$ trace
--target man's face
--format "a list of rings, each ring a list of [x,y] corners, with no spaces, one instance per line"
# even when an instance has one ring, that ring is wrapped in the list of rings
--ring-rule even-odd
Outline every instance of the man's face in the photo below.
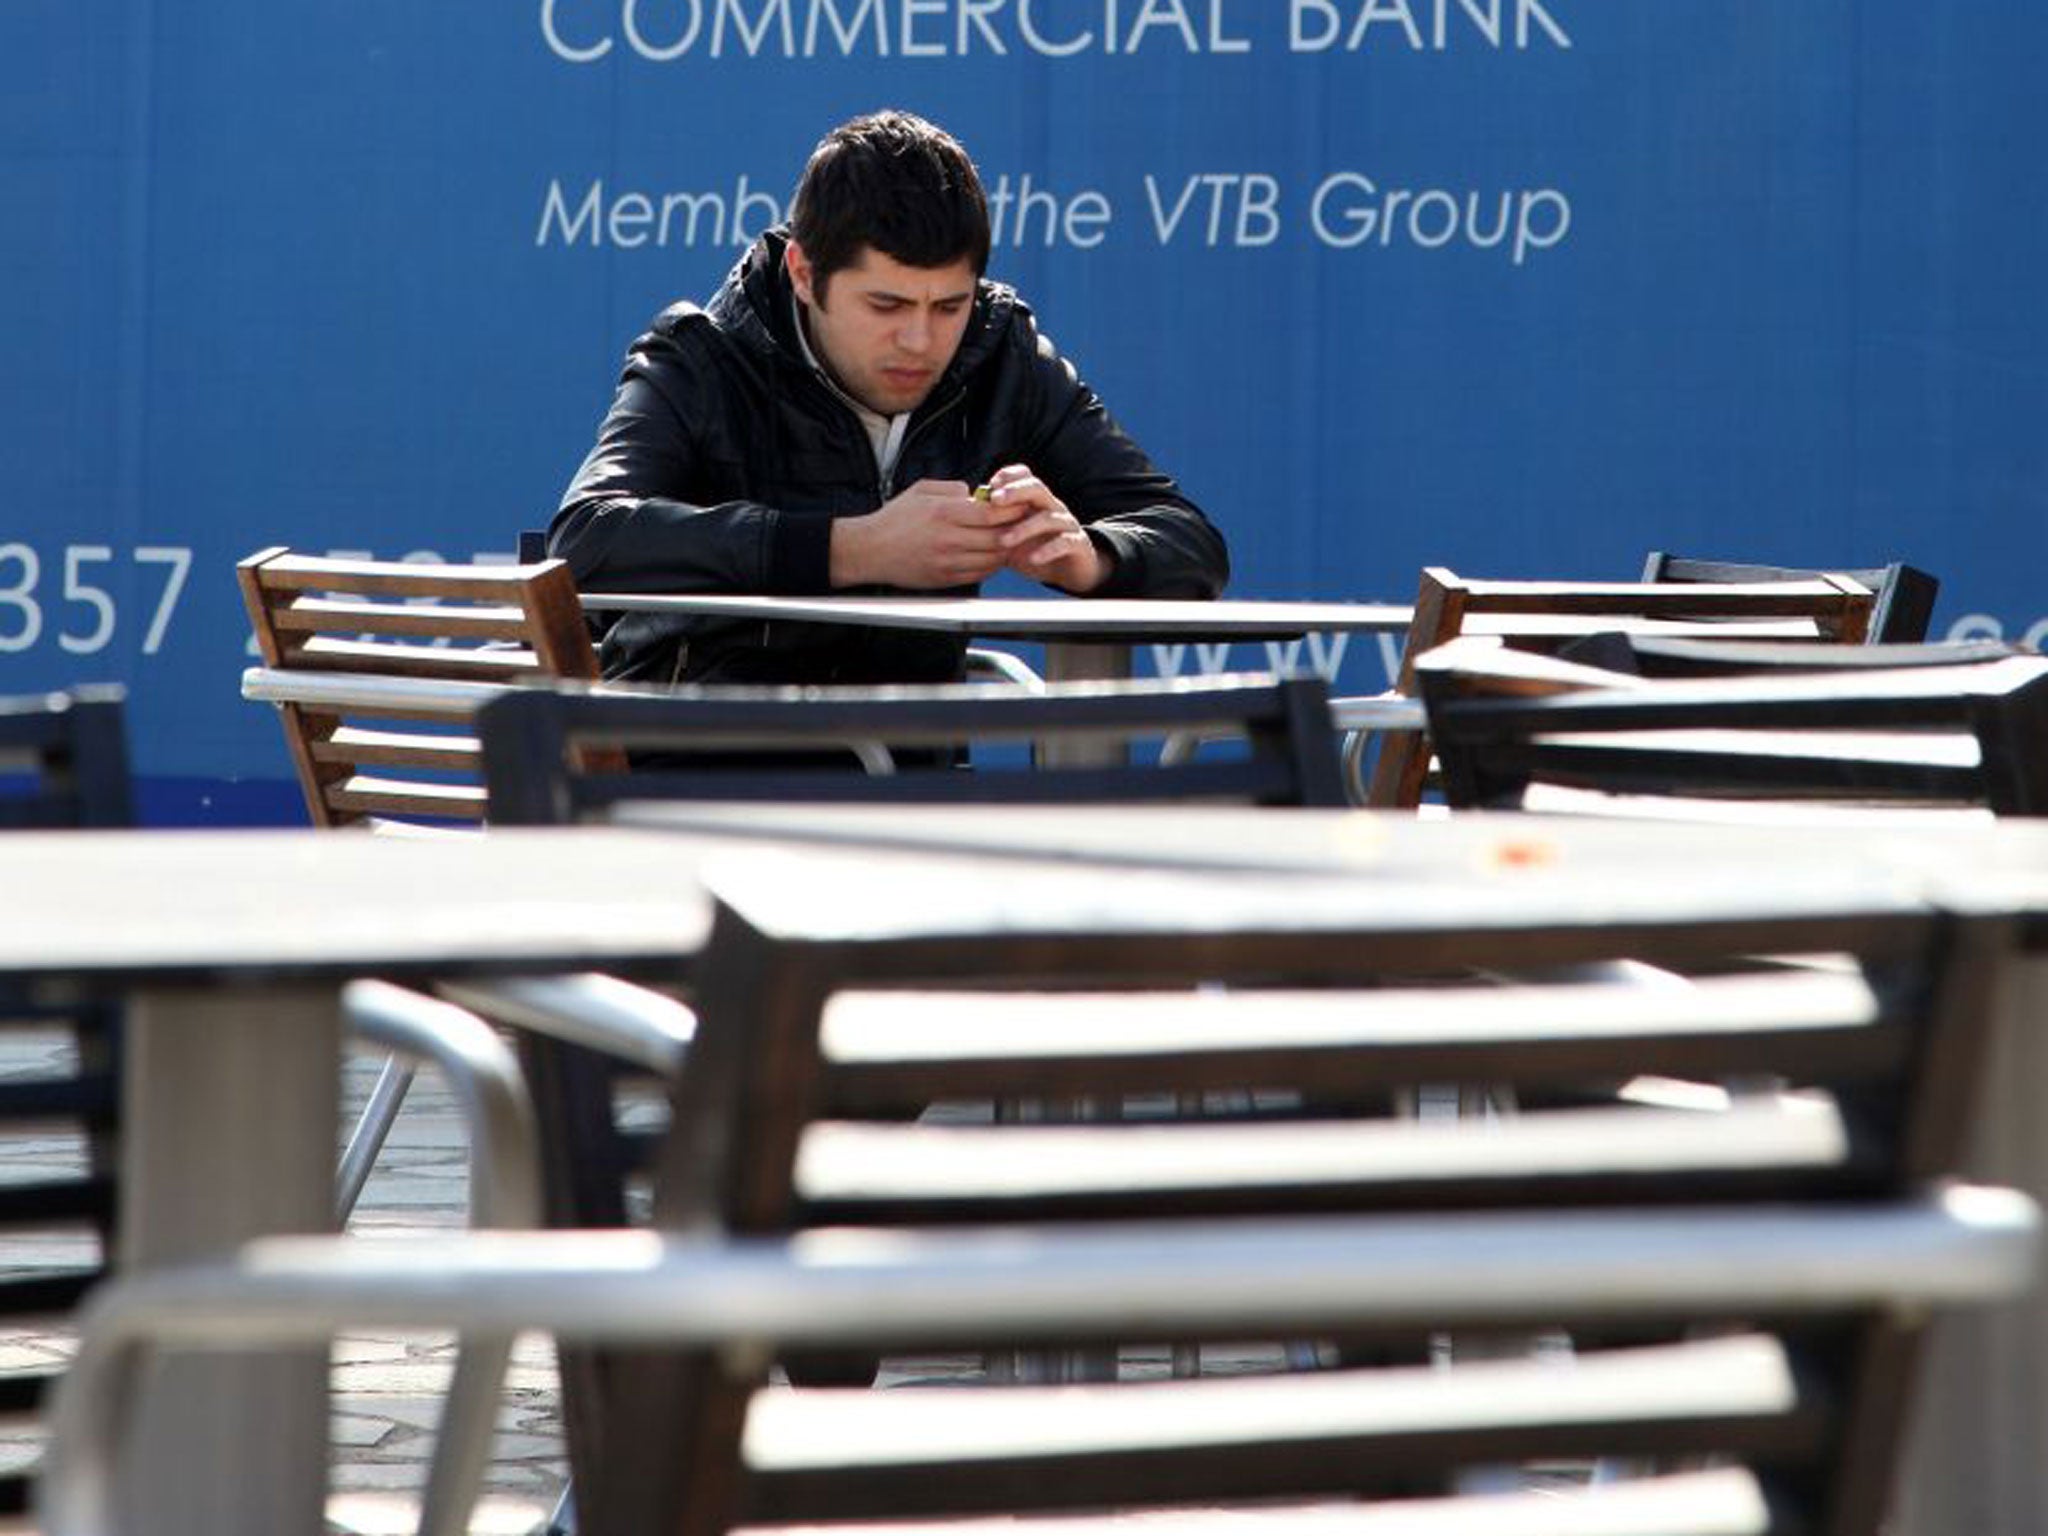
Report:
[[[912,410],[927,397],[956,353],[971,315],[977,277],[968,258],[937,269],[907,266],[870,247],[863,247],[856,261],[832,273],[822,303],[816,291],[814,268],[794,241],[787,247],[787,265],[796,293],[805,306],[812,348],[845,391],[884,416]]]

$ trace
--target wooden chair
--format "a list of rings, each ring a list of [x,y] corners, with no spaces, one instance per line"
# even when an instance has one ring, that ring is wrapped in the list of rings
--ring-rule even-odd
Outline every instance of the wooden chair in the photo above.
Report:
[[[1460,635],[1486,635],[1523,649],[1550,650],[1595,632],[1711,635],[1725,639],[1815,639],[1854,644],[1865,640],[1872,609],[1873,593],[1850,578],[1828,574],[1801,581],[1778,580],[1740,583],[1621,583],[1470,580],[1440,567],[1423,571],[1396,692],[1416,696],[1415,662],[1424,653]],[[1379,753],[1363,798],[1376,807],[1413,807],[1420,802],[1429,765],[1429,747],[1422,732],[1391,729],[1380,734]],[[1354,770],[1364,746],[1360,738],[1347,751]]]
[[[1343,803],[1324,685],[1319,679],[1217,678],[1122,684],[1071,684],[1031,690],[990,685],[862,689],[708,688],[641,694],[535,690],[491,700],[478,716],[494,824],[545,824],[598,818],[622,802],[666,799],[793,800],[885,802],[1070,803],[1208,799],[1242,804],[1329,805]],[[1243,755],[1074,769],[1036,768],[1016,759],[959,770],[950,753],[962,744],[1024,744],[1077,737],[1156,738],[1227,731],[1244,743]],[[916,759],[874,761],[867,775],[801,755],[871,749],[878,742]],[[633,770],[577,768],[576,752],[608,752],[615,764],[629,752],[646,754]],[[716,754],[745,754],[737,767]]]
[[[446,826],[481,820],[485,798],[471,722],[481,702],[506,687],[548,679],[596,680],[596,661],[567,563],[458,566],[322,559],[279,548],[264,550],[239,563],[238,576],[264,665],[244,677],[244,695],[276,704],[311,817],[318,826],[354,825],[381,819],[408,819]]]
[[[1870,589],[1875,597],[1866,635],[1871,643],[1890,644],[1916,643],[1926,639],[1939,588],[1936,577],[1902,561],[1876,567],[1835,569],[1833,574],[1845,576]],[[1827,573],[1817,569],[1710,560],[1653,551],[1646,558],[1641,580],[1653,583],[1747,583],[1815,579]]]
[[[1587,791],[1643,812],[1665,801],[1675,815],[1697,800],[1984,807],[1999,815],[2048,814],[2048,659],[1994,648],[1985,658],[1933,665],[1925,647],[1908,647],[1907,666],[1884,667],[1884,646],[1859,650],[1856,665],[1815,671],[1807,649],[1774,668],[1739,675],[1651,680],[1555,664],[1508,661],[1490,647],[1459,641],[1419,660],[1418,670],[1450,802],[1455,806],[1530,805],[1539,790]]]
[[[481,702],[503,690],[549,678],[596,679],[597,663],[566,563],[455,566],[317,558],[277,546],[240,562],[238,578],[264,665],[244,673],[243,696],[276,706],[313,825],[411,835],[475,830],[485,801],[472,719]],[[355,1207],[422,1063],[433,1063],[461,1095],[472,1139],[475,1210],[537,1221],[516,1179],[485,1154],[491,1125],[509,1103],[528,1104],[516,1063],[481,1023],[470,1036],[424,1004],[387,1000],[379,1005],[360,1000],[350,1013],[352,1039],[388,1052],[341,1156],[337,1208],[344,1223]],[[465,1340],[439,1432],[466,1464],[445,1461],[453,1487],[474,1482],[492,1439],[510,1341]],[[438,1522],[455,1495],[439,1484],[426,1490],[426,1519]],[[531,1142],[508,1153],[510,1160],[537,1156]]]
[[[520,691],[489,702],[479,716],[493,825],[599,819],[622,804],[668,799],[819,800],[869,802],[1055,803],[1220,800],[1239,803],[1342,804],[1335,745],[1322,681],[1225,678],[1154,683],[1050,686],[1038,691],[989,685],[882,689],[702,689],[641,696],[556,690]],[[618,1128],[613,1105],[639,1076],[603,1052],[528,1036],[527,1064],[540,1112],[552,1224],[612,1227],[628,1220],[628,1188],[644,1169],[650,1137]],[[1081,769],[1035,769],[1016,761],[968,771],[931,763],[876,775],[814,766],[728,768],[689,763],[624,772],[575,768],[576,748],[621,752],[717,747],[795,751],[885,741],[898,748],[1036,742],[1075,736],[1166,737],[1195,728],[1207,735],[1228,728],[1247,743],[1243,756]],[[872,1373],[873,1362],[796,1362],[806,1380],[847,1379]],[[572,1352],[563,1361],[576,1400],[589,1400],[596,1372]],[[466,990],[460,999],[485,1012],[505,1011],[494,996]]]
[[[119,1008],[87,1002],[57,1006],[0,983],[0,1024],[9,1040],[12,1064],[0,1092],[0,1159],[11,1172],[0,1188],[0,1226],[14,1255],[0,1284],[0,1311],[11,1328],[56,1327],[104,1276],[112,1259],[117,1208],[120,1050]],[[118,688],[89,688],[0,702],[0,829],[119,828],[133,823],[122,692]],[[10,1369],[0,1380],[0,1417],[12,1428],[35,1423],[58,1371],[53,1368]],[[0,1518],[18,1517],[27,1511],[33,1468],[15,1466],[0,1476]]]
[[[1463,923],[1455,913],[1359,929],[1328,891],[1217,893],[1212,881],[1151,879],[1139,911],[1099,897],[1072,875],[964,860],[907,870],[848,852],[738,861],[717,880],[722,905],[698,977],[699,1032],[660,1170],[656,1220],[703,1242],[880,1224],[879,1243],[965,1221],[1017,1236],[1043,1223],[1365,1216],[1407,1231],[1412,1261],[1444,1281],[1438,1299],[1342,1329],[1354,1340],[1411,1341],[1433,1329],[1509,1326],[1632,1332],[1644,1354],[1583,1353],[1573,1371],[1524,1360],[1439,1383],[1481,1419],[1437,1418],[1427,1374],[1398,1368],[1172,1384],[785,1396],[727,1350],[620,1361],[613,1422],[643,1427],[603,1439],[584,1489],[593,1531],[654,1529],[663,1506],[688,1511],[672,1529],[1262,1500],[1442,1493],[1472,1464],[1621,1455],[1679,1464],[1704,1455],[1750,1466],[1769,1488],[1767,1527],[1846,1533],[1877,1528],[1919,1326],[1873,1295],[1760,1299],[1721,1288],[1735,1271],[1664,1271],[1669,1294],[1611,1310],[1598,1289],[1463,1312],[1450,1222],[1503,1223],[1529,1245],[1585,1240],[1576,1222],[1604,1209],[1623,1265],[1633,1233],[1689,1231],[1767,1207],[1801,1225],[1910,1206],[1953,1168],[2005,930],[1931,915],[1879,893],[1788,922],[1757,923],[1731,897],[1697,918],[1617,931],[1603,911],[1537,904],[1512,923]],[[1540,1084],[1646,1071],[1772,1083],[1723,1113],[1551,1111],[1492,1125],[1353,1119],[1343,1106],[1392,1085],[1434,1079]],[[1250,1082],[1317,1086],[1325,1120],[949,1126],[859,1119],[936,1096],[1194,1090]],[[1615,982],[1473,983],[1473,975],[1629,957],[1706,967],[1759,949],[1856,955],[1849,969],[1730,974],[1671,992]],[[1082,1342],[1186,1335],[1166,1301],[1082,1332]],[[1284,1338],[1302,1323],[1246,1309],[1197,1336]],[[1640,1369],[1673,1397],[1644,1411],[1604,1372]],[[1760,1352],[1735,1395],[1721,1349],[1731,1328]]]
[[[313,825],[393,831],[466,829],[481,821],[486,800],[473,721],[480,704],[508,688],[549,679],[595,680],[597,664],[567,563],[439,565],[318,558],[273,546],[239,563],[238,578],[264,664],[243,676],[243,696],[276,705]],[[415,1075],[409,1056],[390,1056],[343,1155],[341,1209],[351,1209]]]

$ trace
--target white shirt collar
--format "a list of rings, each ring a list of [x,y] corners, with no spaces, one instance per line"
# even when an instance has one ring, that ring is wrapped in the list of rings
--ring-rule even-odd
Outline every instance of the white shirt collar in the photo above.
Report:
[[[818,358],[810,344],[803,302],[792,291],[791,300],[794,326],[805,361],[817,376],[853,411],[869,438],[879,473],[886,487],[899,457],[910,417],[908,412],[887,417],[873,410],[844,390]]]

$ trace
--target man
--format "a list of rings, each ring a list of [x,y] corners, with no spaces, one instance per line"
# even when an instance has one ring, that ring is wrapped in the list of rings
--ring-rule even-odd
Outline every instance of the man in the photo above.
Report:
[[[548,532],[586,590],[800,594],[902,592],[966,594],[1005,567],[1075,595],[1208,598],[1222,590],[1229,566],[1221,534],[1124,433],[1044,337],[1013,289],[983,279],[991,237],[984,191],[966,151],[944,131],[908,113],[882,112],[843,124],[818,145],[795,192],[788,228],[769,231],[749,250],[707,306],[675,304],[633,345],[611,410]],[[963,642],[910,631],[637,614],[615,617],[599,647],[606,677],[748,683],[947,681],[963,675]]]

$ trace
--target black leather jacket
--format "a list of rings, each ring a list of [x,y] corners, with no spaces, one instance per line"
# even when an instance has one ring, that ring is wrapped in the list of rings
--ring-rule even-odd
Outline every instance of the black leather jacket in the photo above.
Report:
[[[958,354],[911,422],[890,484],[883,484],[867,434],[849,407],[805,361],[782,260],[787,234],[777,229],[754,244],[707,306],[675,304],[632,346],[611,410],[549,529],[549,552],[566,558],[584,590],[817,594],[829,591],[829,520],[874,511],[898,489],[925,477],[977,483],[1008,462],[1027,463],[1062,499],[1116,564],[1097,596],[1213,598],[1229,576],[1223,537],[1127,435],[1044,337],[1013,289],[983,280]],[[745,682],[921,682],[959,677],[964,645],[951,637],[876,629],[630,614],[602,619],[601,659],[607,677]]]

